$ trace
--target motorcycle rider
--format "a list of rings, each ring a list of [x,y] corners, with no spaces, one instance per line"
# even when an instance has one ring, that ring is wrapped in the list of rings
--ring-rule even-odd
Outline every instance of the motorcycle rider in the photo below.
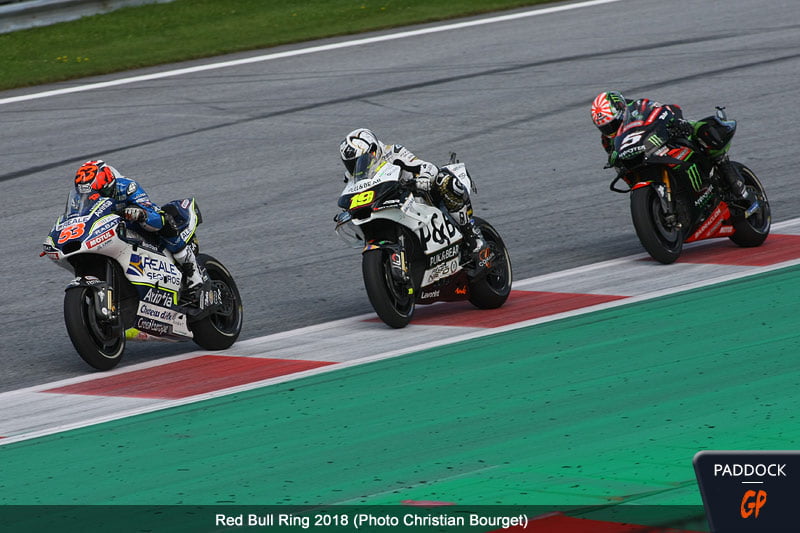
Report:
[[[420,159],[401,144],[383,144],[370,129],[358,128],[348,133],[340,145],[340,155],[346,169],[344,181],[352,180],[356,160],[365,153],[373,153],[379,158],[383,158],[392,164],[399,166],[403,171],[400,178],[401,183],[413,186],[417,191],[430,193],[435,205],[443,204],[449,213],[458,224],[472,252],[476,266],[482,259],[485,265],[493,256],[479,228],[475,223],[469,192],[458,179],[450,173],[440,171],[434,164]]]
[[[201,286],[208,278],[205,270],[198,265],[193,249],[180,237],[172,217],[150,201],[148,194],[136,181],[122,175],[118,170],[101,160],[93,160],[83,163],[76,173],[74,181],[78,193],[93,193],[88,197],[93,201],[101,196],[113,199],[116,203],[116,209],[129,222],[148,232],[157,234],[164,245],[173,255],[173,257],[186,275],[187,288],[195,288]]]
[[[672,140],[687,142],[692,146],[698,145],[704,149],[713,166],[724,179],[736,200],[748,207],[751,202],[751,194],[745,186],[743,178],[728,157],[726,144],[723,140],[718,128],[727,129],[732,127],[717,120],[717,123],[708,123],[684,120],[681,107],[674,104],[667,105],[645,98],[634,100],[626,99],[619,91],[606,91],[599,94],[594,100],[591,107],[592,122],[600,129],[602,146],[610,156],[614,146],[613,140],[616,136],[621,125],[626,108],[632,113],[643,120],[662,109],[670,110],[675,116],[668,128]]]

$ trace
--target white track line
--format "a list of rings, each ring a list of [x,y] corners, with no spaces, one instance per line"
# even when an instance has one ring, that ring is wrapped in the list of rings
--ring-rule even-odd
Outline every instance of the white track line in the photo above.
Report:
[[[0,99],[0,105],[104,88],[218,69],[328,51],[399,39],[508,21],[618,2],[623,0],[592,0],[582,2],[537,9],[523,12],[431,27],[388,34],[367,38],[357,39],[281,52],[267,54],[235,60],[225,61],[149,74],[122,78],[114,80],[83,85]]]
[[[700,288],[800,264],[800,258],[776,264],[723,275],[666,289],[662,289],[592,306],[493,328],[486,328],[440,340],[430,341],[326,366],[175,400],[167,400],[74,423],[56,426],[13,436],[0,440],[0,446],[128,417],[162,410],[205,400],[278,384],[368,363],[379,361],[460,342],[545,323]],[[191,358],[208,353],[203,351],[197,351],[135,365],[99,376],[95,374],[86,375],[0,394],[0,400],[21,394],[40,392],[44,390],[96,379],[110,375],[131,372]],[[329,329],[333,326],[343,327],[374,317],[373,313],[366,314],[247,340],[234,345],[234,351],[237,346],[268,345],[272,341],[301,336]],[[514,283],[514,288],[567,276],[582,276],[604,267],[612,267],[646,258],[647,254],[638,254],[526,279]],[[774,224],[773,229],[781,229],[800,225],[800,218]],[[703,241],[707,244],[714,241]]]

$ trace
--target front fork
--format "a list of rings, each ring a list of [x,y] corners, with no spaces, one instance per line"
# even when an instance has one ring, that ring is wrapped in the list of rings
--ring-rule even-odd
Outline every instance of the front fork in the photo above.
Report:
[[[407,287],[412,286],[404,243],[404,235],[400,234],[397,243],[382,241],[375,243],[375,241],[368,242],[364,249],[364,252],[371,250],[379,249],[385,251],[389,256],[390,276],[397,282]]]
[[[673,208],[674,203],[672,197],[671,181],[667,169],[662,169],[662,179],[661,183],[651,183],[658,196],[664,216],[664,221],[668,227],[681,230],[682,224],[678,221],[677,214]]]
[[[90,289],[94,303],[94,312],[97,319],[102,322],[115,324],[121,328],[121,323],[119,314],[119,310],[116,304],[114,286],[114,269],[112,264],[109,260],[106,264],[106,281],[97,278],[93,276],[81,276],[74,279],[65,289],[83,286]]]

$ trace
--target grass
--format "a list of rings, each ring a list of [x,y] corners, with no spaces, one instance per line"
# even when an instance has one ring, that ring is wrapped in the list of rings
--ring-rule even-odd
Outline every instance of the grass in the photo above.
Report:
[[[198,0],[176,0],[170,3],[123,8],[110,13],[0,35],[0,90],[68,80],[83,77],[273,46],[470,15],[543,3],[547,0]]]

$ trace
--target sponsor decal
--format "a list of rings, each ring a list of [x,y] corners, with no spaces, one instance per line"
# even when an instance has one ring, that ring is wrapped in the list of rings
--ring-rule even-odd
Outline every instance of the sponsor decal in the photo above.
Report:
[[[146,318],[139,318],[135,325],[136,329],[144,330],[155,335],[166,335],[170,333],[172,329],[170,325]]]
[[[455,289],[455,294],[460,295],[466,295],[467,293],[467,286],[462,286],[464,287],[459,287]]]
[[[684,147],[682,148],[676,148],[668,151],[669,156],[682,161],[688,158],[688,157],[693,152],[688,148]]]
[[[441,291],[437,290],[432,290],[434,291],[423,292],[420,294],[420,298],[423,299],[434,298],[439,297]]]
[[[189,199],[184,199],[180,204],[183,209],[188,209],[191,202],[191,200]]]
[[[383,177],[377,177],[369,180],[357,182],[348,187],[349,191],[347,192],[358,192],[366,190],[371,188],[385,181]]]
[[[163,281],[176,285],[180,285],[182,277],[176,265],[171,262],[164,259],[136,254],[131,254],[127,273],[136,276],[145,277],[154,282]]]
[[[479,266],[482,267],[491,268],[491,264],[490,259],[491,261],[492,255],[491,251],[488,247],[481,250],[479,254]]]
[[[188,241],[192,234],[194,229],[190,226],[189,226],[181,232],[180,237],[184,242]]]
[[[438,264],[453,258],[459,255],[459,245],[455,245],[433,255],[428,257],[428,264],[429,268],[431,268]]]
[[[119,221],[117,220],[113,220],[111,221],[107,221],[98,227],[96,225],[91,228],[91,233],[100,233],[104,232],[109,229],[116,227]]]
[[[634,146],[636,147],[629,148],[623,151],[619,155],[619,159],[630,159],[634,157],[640,153],[645,151],[647,147],[641,146]]]
[[[109,198],[105,198],[103,201],[96,205],[93,211],[96,211],[101,212],[106,210],[111,209],[114,207],[114,202],[113,200]]]
[[[729,216],[729,212],[726,205],[723,201],[717,208],[690,238],[685,241],[690,242],[711,237],[717,232],[721,232],[721,228],[725,217]]]
[[[144,276],[144,268],[142,264],[142,257],[137,254],[131,254],[131,257],[129,261],[129,265],[126,273],[138,276]]]
[[[141,299],[142,302],[168,307],[172,307],[173,303],[173,294],[168,292],[149,288]]]
[[[426,286],[440,279],[448,277],[456,273],[460,268],[460,263],[458,259],[454,259],[448,262],[442,263],[433,268],[426,271],[423,278],[422,286]]]
[[[137,312],[138,315],[144,317],[172,323],[178,317],[179,313],[176,311],[144,302],[140,302]]]
[[[214,305],[221,304],[222,300],[221,295],[218,289],[214,288],[214,289],[203,290],[201,294],[199,305],[200,305],[200,309],[205,309]]]
[[[390,259],[391,265],[393,269],[403,270],[403,260],[402,255],[395,252],[391,254]]]
[[[713,184],[706,189],[706,190],[695,202],[694,204],[697,208],[706,204],[710,198],[713,190]]]
[[[104,244],[114,237],[115,233],[113,229],[111,229],[87,241],[87,247],[91,249]]]
[[[688,168],[686,172],[690,180],[690,182],[695,191],[699,191],[702,187],[702,178],[699,169],[695,163]]]
[[[458,233],[454,225],[445,217],[439,213],[434,213],[431,218],[429,226],[422,226],[419,231],[421,241],[425,250],[429,249],[429,243],[432,242],[438,245],[450,245],[453,239]]]

